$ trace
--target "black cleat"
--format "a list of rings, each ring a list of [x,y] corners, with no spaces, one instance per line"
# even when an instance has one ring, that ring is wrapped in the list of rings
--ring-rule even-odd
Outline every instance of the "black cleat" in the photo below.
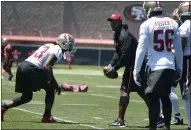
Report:
[[[172,117],[171,124],[172,125],[183,125],[183,118],[179,119],[181,118],[175,117],[173,119]]]
[[[115,126],[126,127],[126,126],[124,122],[125,121],[123,121],[116,120],[108,124],[110,126]]]
[[[160,117],[157,122],[157,128],[161,128],[165,126],[165,123],[164,118]]]

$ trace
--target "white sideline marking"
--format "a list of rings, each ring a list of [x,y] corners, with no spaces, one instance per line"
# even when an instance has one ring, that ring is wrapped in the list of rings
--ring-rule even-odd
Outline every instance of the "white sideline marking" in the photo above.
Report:
[[[98,119],[99,120],[104,118],[97,117],[93,117],[94,119]]]
[[[150,119],[147,118],[145,119],[144,120],[144,121],[148,121]]]
[[[40,105],[46,104],[41,101],[30,101],[29,103],[25,103],[27,104]],[[6,103],[12,101],[10,100],[1,100]]]
[[[81,75],[85,76],[83,75],[88,76],[104,76],[103,72],[99,70],[95,70],[91,69],[92,70],[82,69],[76,69],[72,71],[70,70],[64,70],[58,69],[54,69],[53,72],[55,74],[61,74],[76,75]],[[122,76],[122,72],[120,72],[118,73],[120,77]],[[16,70],[12,70],[12,72],[16,73]]]
[[[75,122],[70,120],[66,120],[59,117],[53,117],[57,120],[67,122],[78,124],[84,126],[95,129],[104,130],[104,128],[100,128],[92,125],[84,124],[80,124],[79,122]],[[42,115],[40,116],[44,115],[41,113],[30,111],[25,109],[19,108],[14,108],[12,109],[18,110],[24,112],[30,113],[38,115]]]
[[[120,99],[118,97],[110,96],[102,94],[92,94],[90,95],[96,96],[109,98],[116,99]],[[144,103],[144,101],[134,100],[129,100],[132,102]]]
[[[60,104],[62,105],[75,106],[100,106],[97,104]]]
[[[90,95],[96,96],[109,98],[116,99],[120,99],[118,97],[110,96],[102,94],[92,94]],[[144,101],[134,100],[129,100],[132,102],[144,103],[145,105],[145,102]],[[186,108],[183,107],[181,107],[179,108],[184,110]]]
[[[103,88],[121,88],[119,86],[109,85],[96,85],[96,87]]]

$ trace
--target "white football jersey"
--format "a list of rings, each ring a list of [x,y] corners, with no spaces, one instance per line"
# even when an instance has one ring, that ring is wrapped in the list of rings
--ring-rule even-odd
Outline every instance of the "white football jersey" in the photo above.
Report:
[[[34,53],[29,57],[25,60],[35,65],[39,68],[43,68],[43,66],[45,62],[50,54],[54,54],[55,55],[57,59],[57,63],[62,59],[63,55],[62,50],[59,45],[57,45],[50,43],[46,43],[48,44],[45,44],[38,48],[39,49],[34,52],[36,53]]]
[[[159,16],[152,17],[143,23],[141,24],[139,34],[139,41],[136,53],[135,65],[134,70],[134,74],[138,73],[140,71],[145,54],[146,52],[148,55],[148,61],[147,65],[151,68],[152,71],[163,69],[171,69],[175,70],[175,65],[173,51],[172,53],[171,47],[173,43],[173,45],[176,51],[175,52],[175,56],[178,58],[177,61],[178,68],[182,68],[182,60],[181,56],[182,52],[181,47],[181,42],[180,35],[178,29],[178,25],[173,19],[161,15]]]
[[[185,57],[186,56],[191,55],[191,34],[190,32],[191,28],[190,30],[191,26],[191,20],[187,20],[180,26],[179,30],[181,38],[182,37],[186,37],[187,38],[187,42],[183,51]]]

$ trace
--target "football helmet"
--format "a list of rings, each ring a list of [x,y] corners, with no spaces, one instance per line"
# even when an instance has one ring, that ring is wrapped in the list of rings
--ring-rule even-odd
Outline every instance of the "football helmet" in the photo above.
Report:
[[[186,16],[191,16],[191,1],[184,1],[186,2],[181,2],[178,8],[179,8],[181,15],[181,17]]]
[[[158,11],[162,11],[162,6],[160,2],[158,1],[147,1],[143,3],[143,8],[145,12],[146,13],[148,18],[149,18],[150,14],[153,12]]]
[[[180,19],[180,12],[179,8],[177,8],[173,11],[172,15],[172,19],[176,20],[174,21],[179,21]]]
[[[177,8],[173,11],[172,15],[172,19],[176,21],[180,27],[181,23],[182,25],[182,21],[180,17],[181,15],[180,9],[178,8]]]
[[[73,36],[72,35],[67,33],[63,33],[62,35],[61,33],[57,39],[56,43],[66,52],[66,51],[71,52],[73,49],[75,45],[75,41]]]

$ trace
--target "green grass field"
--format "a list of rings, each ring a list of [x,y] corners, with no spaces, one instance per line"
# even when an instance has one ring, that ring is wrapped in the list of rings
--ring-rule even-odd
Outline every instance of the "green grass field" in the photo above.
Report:
[[[5,116],[5,120],[2,124],[2,129],[143,129],[148,123],[148,110],[142,99],[135,93],[131,93],[131,100],[126,112],[125,120],[126,120],[128,126],[124,128],[107,126],[108,123],[116,119],[118,114],[118,100],[119,98],[122,70],[119,71],[119,78],[115,80],[108,79],[102,75],[102,67],[92,66],[73,66],[73,69],[69,70],[67,66],[56,65],[54,70],[55,76],[57,80],[60,85],[63,80],[71,84],[78,83],[86,83],[89,85],[89,89],[87,93],[83,93],[63,92],[60,96],[56,95],[55,102],[52,112],[52,115],[57,118],[58,123],[52,124],[40,123],[41,118],[44,111],[44,102],[45,94],[44,90],[39,91],[41,92],[34,93],[33,100],[29,103],[10,110],[6,112]],[[1,87],[2,97],[2,103],[15,97],[21,94],[14,92],[15,76],[10,83],[7,79],[7,74],[3,72],[2,89]],[[183,102],[180,96],[180,92],[178,87],[177,92],[179,97],[181,109],[181,113],[184,119],[184,123],[187,124],[187,121],[185,115]],[[172,126],[173,129],[185,129],[188,125],[183,125],[181,126]],[[13,68],[14,76],[16,68]]]

